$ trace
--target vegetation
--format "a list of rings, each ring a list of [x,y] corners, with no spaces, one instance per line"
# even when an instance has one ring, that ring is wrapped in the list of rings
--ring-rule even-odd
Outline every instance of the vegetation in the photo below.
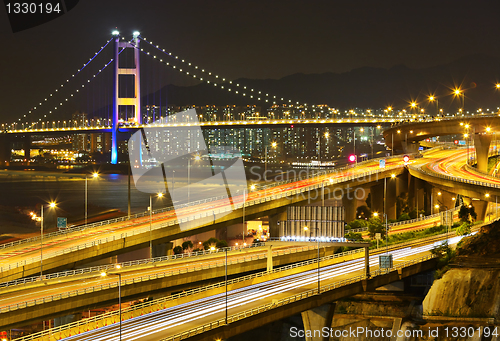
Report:
[[[205,250],[209,250],[212,247],[217,248],[221,248],[228,247],[228,243],[224,240],[219,240],[216,238],[211,238],[204,242],[203,241],[203,246]]]
[[[183,250],[187,250],[193,248],[193,244],[192,241],[188,241],[190,240],[183,242],[182,244],[182,248]]]
[[[215,238],[211,238],[204,242],[203,243],[203,247],[205,250],[209,250],[212,247],[217,247],[216,245],[219,240]]]
[[[449,264],[455,255],[456,251],[450,248],[446,240],[441,244],[434,247],[431,251],[433,255],[437,256],[438,260],[437,269],[435,273],[435,279],[441,278],[449,269]]]
[[[367,219],[371,217],[372,215],[371,209],[366,205],[362,205],[362,206],[357,207],[356,212],[356,217],[359,219]]]
[[[376,234],[379,233],[381,234],[381,239],[385,238],[386,230],[386,228],[382,221],[379,217],[373,217],[368,220],[368,229],[370,238],[375,238]]]
[[[181,254],[183,253],[183,249],[182,246],[177,246],[173,248],[173,253],[176,254]]]
[[[356,229],[360,229],[366,227],[367,225],[367,221],[363,219],[364,220],[359,219],[355,219],[346,225],[346,230]]]
[[[471,224],[466,222],[463,222],[462,224],[458,226],[456,230],[456,234],[459,236],[468,235],[471,233]]]
[[[458,216],[461,222],[470,224],[477,218],[477,214],[473,205],[467,205],[463,204],[460,208],[459,213],[458,211]]]

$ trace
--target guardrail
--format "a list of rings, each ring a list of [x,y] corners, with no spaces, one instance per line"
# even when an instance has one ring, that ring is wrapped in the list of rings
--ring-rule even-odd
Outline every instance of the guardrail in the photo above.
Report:
[[[408,120],[400,121],[396,121],[395,124],[390,127],[393,128],[406,125],[424,123],[428,123],[444,121],[462,121],[467,118],[497,118],[500,116],[496,115],[490,115],[474,114],[472,115],[465,115],[458,118],[456,117],[440,117],[436,119],[428,119],[420,121],[406,121]]]
[[[422,169],[421,167],[411,166],[409,167],[414,170],[430,176],[446,180],[458,182],[470,184],[479,186],[492,188],[499,189],[500,185],[486,182],[467,179],[449,175],[440,174]]]
[[[115,310],[89,318],[84,319],[36,333],[16,339],[16,341],[23,341],[32,340],[66,330],[91,323],[97,322],[107,318],[119,316],[119,311]],[[226,283],[225,281],[210,285],[193,289],[180,293],[141,303],[122,309],[122,314],[132,311],[149,307],[173,300],[218,288],[225,287]],[[264,271],[232,279],[227,281],[228,285],[234,284],[253,279],[262,277],[269,274],[273,274],[308,265],[317,263],[317,258],[301,262],[300,262],[277,268],[270,271]],[[336,258],[354,255],[365,252],[362,248],[319,258],[321,262]],[[109,285],[109,288],[114,288],[118,287],[118,281]],[[311,245],[313,250],[315,248]],[[122,286],[124,281],[122,279]]]
[[[118,281],[112,283],[104,284],[77,290],[68,291],[60,294],[46,296],[33,300],[27,300],[21,303],[0,307],[0,313],[4,313],[36,305],[63,299],[107,289],[113,288],[118,286]],[[137,277],[130,279],[123,279],[121,285],[133,284],[149,280],[153,280],[166,277],[171,276],[225,266],[225,260],[221,260],[213,264],[189,267],[181,269],[159,272],[153,275]],[[281,256],[316,249],[316,244],[312,243],[311,245],[305,246],[299,246],[284,250],[277,250],[273,252],[273,256]],[[239,257],[235,260],[230,260],[227,265],[242,263],[267,258],[267,253]],[[339,254],[324,257],[325,260],[340,257]],[[354,250],[349,252],[344,255],[348,255],[363,251],[358,250]],[[254,275],[249,275],[241,278],[250,279]],[[308,264],[309,261],[304,261],[296,264]],[[278,269],[276,272],[283,271]],[[116,270],[113,266],[111,269]],[[290,267],[283,267],[287,269]]]
[[[367,163],[374,162],[384,159],[400,158],[400,156],[392,156],[390,157],[373,159],[364,161],[354,165],[349,165],[334,169],[330,171],[320,170],[311,173],[306,176],[301,176],[291,179],[274,182],[269,185],[261,185],[255,184],[256,190],[263,189],[268,189],[293,182],[301,181],[324,175],[338,173],[350,169],[361,166]],[[103,226],[147,216],[149,215],[149,211],[146,211],[129,216],[130,218],[127,216],[105,220],[89,224],[68,228],[64,230],[56,231],[50,233],[44,234],[44,239],[48,240],[52,237],[55,237],[96,227],[101,227]],[[0,249],[3,249],[31,242],[39,241],[41,236],[36,236],[29,238],[23,239],[7,243],[0,244]],[[207,198],[179,205],[176,205],[177,209],[181,209],[187,207],[214,201],[226,198],[226,196],[219,196],[217,197]],[[174,210],[174,206],[170,206],[164,208],[153,210],[153,214],[161,213]],[[414,158],[420,156],[420,154],[411,154]]]
[[[264,190],[263,196],[259,198],[245,201],[245,203],[239,203],[235,205],[234,209],[239,209],[243,207],[243,204],[247,207],[259,204],[265,202],[306,192],[324,187],[325,180],[320,183],[316,183],[302,187],[295,186],[291,189],[281,190],[277,193],[267,191],[272,187],[260,186],[259,189]],[[46,259],[106,243],[136,235],[149,232],[149,225],[144,227],[127,232],[123,232],[118,236],[106,237],[61,250],[44,254],[44,259]],[[218,214],[234,210],[230,206],[216,209],[209,213],[206,211],[200,213],[196,213],[185,217],[160,223],[157,222],[163,218],[156,219],[154,224],[152,224],[151,230],[155,230],[185,222],[207,217],[212,217],[213,214]],[[342,182],[355,180],[377,174],[382,172],[401,168],[404,165],[401,164],[352,175],[348,175],[338,178],[329,178],[328,186],[334,185]],[[6,271],[40,261],[40,256],[36,256],[25,260],[0,267],[0,272]],[[323,171],[316,177],[323,176],[328,176],[328,174],[339,173],[338,169],[329,173]],[[218,200],[217,198],[203,199],[204,202],[208,202]],[[93,235],[95,237],[101,234],[109,233],[109,231],[102,231]],[[297,182],[295,180],[287,180],[285,183]],[[182,215],[182,211],[176,210],[178,216]],[[174,208],[170,207],[160,210],[171,210]],[[280,182],[272,188],[284,184]],[[188,203],[183,207],[190,207]],[[373,160],[363,161],[366,162],[373,162]],[[142,224],[137,222],[134,226]],[[119,219],[128,220],[124,217]],[[107,225],[103,223],[99,226]],[[140,213],[144,216],[146,213]],[[390,158],[398,158],[398,156]],[[352,166],[347,167],[352,169]],[[94,223],[93,225],[101,223]]]
[[[84,268],[47,274],[42,276],[42,281],[72,276],[86,274],[108,270],[116,269],[118,265],[122,268],[124,268],[141,265],[152,264],[179,259],[183,259],[197,257],[212,254],[225,253],[226,249],[229,251],[240,250],[265,246],[265,242],[259,242],[246,245],[241,245],[216,249],[215,251],[205,250],[174,255],[143,259],[124,262]],[[24,278],[6,282],[0,283],[0,288],[4,288],[19,285],[37,282],[40,282],[40,276],[34,276],[30,277]]]

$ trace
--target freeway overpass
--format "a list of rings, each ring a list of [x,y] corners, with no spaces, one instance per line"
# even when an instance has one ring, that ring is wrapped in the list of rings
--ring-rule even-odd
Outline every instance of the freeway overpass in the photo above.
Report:
[[[45,272],[63,270],[116,254],[149,246],[150,234],[149,217],[140,215],[131,220],[121,219],[112,220],[109,224],[93,224],[88,228],[73,228],[70,233],[58,234],[45,237],[43,244],[43,268]],[[245,205],[245,219],[251,219],[267,215],[271,221],[277,221],[285,206],[321,200],[321,194],[330,192],[332,188],[344,193],[351,191],[353,186],[371,185],[379,180],[404,172],[402,158],[396,157],[387,160],[386,167],[381,169],[376,161],[364,162],[353,168],[347,167],[343,169],[293,182],[287,181],[278,183],[271,187],[258,188],[247,195]],[[243,211],[243,203],[233,210],[222,200],[206,200],[193,203],[176,212],[166,211],[155,214],[151,230],[152,239],[157,243],[165,242],[238,223],[242,221]],[[0,268],[4,281],[34,275],[40,272],[40,240],[36,239],[15,243],[0,249]],[[348,215],[353,215],[356,208],[356,201],[345,194],[342,198]],[[179,230],[179,221],[197,224],[196,228],[185,231]],[[232,212],[216,220],[211,217],[224,212]],[[277,235],[273,228],[271,223],[271,235]],[[201,224],[196,220],[203,220]]]
[[[176,258],[168,257],[163,261],[147,262],[148,260],[130,266],[98,267],[72,273],[52,274],[45,279],[36,278],[19,280],[0,284],[3,287],[0,292],[0,326],[4,329],[20,326],[42,319],[46,320],[63,315],[75,313],[90,309],[110,306],[115,302],[117,277],[101,277],[101,272],[120,273],[122,280],[122,298],[126,301],[158,295],[164,295],[199,287],[225,277],[225,252],[205,252],[199,256]],[[368,260],[368,252],[362,248],[370,244],[362,242],[322,242],[318,244],[309,242],[289,242],[272,241],[249,247],[238,247],[228,248],[227,259],[227,275],[231,277],[263,270],[271,271],[275,268],[307,260],[311,258],[330,256],[335,259],[351,259],[354,255],[365,256],[365,266]],[[361,247],[358,250],[341,254],[333,254],[340,246]]]
[[[438,136],[455,135],[461,136],[461,139],[469,140],[468,144],[472,145],[472,139],[475,146],[477,165],[478,170],[485,173],[487,169],[487,162],[489,149],[493,134],[500,130],[500,115],[477,115],[472,117],[455,118],[445,119],[438,119],[427,122],[420,122],[406,123],[395,125],[388,129],[384,130],[383,135],[387,145],[392,149],[402,150],[406,152],[411,152],[417,150],[418,142],[429,138]]]
[[[247,120],[213,121],[199,122],[199,126],[203,129],[211,129],[215,128],[222,129],[234,129],[243,128],[247,129],[258,128],[287,128],[291,125],[302,128],[313,127],[332,127],[345,128],[361,126],[385,126],[399,121],[399,119],[394,117],[379,117],[347,118],[337,118],[299,119],[279,119]],[[71,133],[111,133],[112,127],[108,125],[66,126],[66,124],[59,126],[54,124],[51,128],[45,127],[41,128],[33,127],[22,129],[12,129],[0,131],[0,134],[38,134]],[[119,132],[134,132],[139,129],[152,128],[176,128],[180,129],[184,128],[193,129],[193,124],[186,122],[182,122],[162,123],[156,122],[152,124],[124,125],[119,126]]]
[[[404,246],[392,251],[396,265],[388,270],[377,269],[378,261],[376,256],[370,256],[370,267],[375,270],[370,272],[370,276],[366,276],[362,260],[356,259],[338,263],[331,257],[322,257],[319,271],[314,261],[308,261],[296,265],[232,280],[227,283],[227,297],[224,283],[191,292],[172,296],[128,308],[123,311],[122,340],[133,340],[140,332],[141,340],[199,340],[228,338],[260,325],[284,318],[338,299],[376,288],[423,271],[433,269],[436,261],[429,252],[436,242],[429,242],[413,248]],[[19,339],[24,341],[31,340],[54,340],[62,339],[81,340],[93,340],[103,338],[107,340],[118,340],[119,331],[118,312],[112,312],[102,316],[79,321]],[[462,238],[454,236],[449,243],[456,243]]]

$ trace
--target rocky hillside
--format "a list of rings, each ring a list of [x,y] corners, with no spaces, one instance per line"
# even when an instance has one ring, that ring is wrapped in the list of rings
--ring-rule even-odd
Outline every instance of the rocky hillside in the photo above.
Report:
[[[423,315],[434,315],[476,318],[485,317],[500,319],[500,223],[496,222],[487,226],[482,227],[477,235],[464,239],[457,248],[457,256],[452,262],[450,270],[446,272],[442,278],[434,282],[423,303]]]

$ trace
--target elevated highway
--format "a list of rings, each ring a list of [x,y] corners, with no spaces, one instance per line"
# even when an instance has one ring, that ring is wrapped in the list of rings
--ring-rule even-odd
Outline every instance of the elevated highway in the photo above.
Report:
[[[89,269],[80,274],[68,275],[64,273],[51,275],[48,279],[27,281],[23,280],[7,283],[0,290],[0,326],[4,329],[13,327],[42,319],[47,320],[58,316],[80,312],[84,310],[110,306],[115,303],[118,278],[111,276],[102,277],[101,273],[121,274],[122,290],[122,300],[129,301],[140,298],[169,295],[173,292],[196,288],[224,278],[226,261],[224,251],[197,256],[153,262],[141,262],[137,265],[123,267],[119,265],[102,270],[96,269]],[[227,274],[230,278],[263,270],[272,271],[274,267],[279,267],[317,257],[331,256],[336,259],[344,260],[348,255],[350,260],[355,256],[363,257],[364,253],[362,248],[354,252],[334,255],[335,250],[344,245],[363,246],[363,243],[309,243],[291,242],[287,243],[271,242],[266,244],[262,243],[253,248],[234,248],[227,253]]]
[[[139,216],[131,220],[117,219],[107,225],[92,224],[90,228],[77,228],[68,233],[54,235],[43,239],[43,271],[52,271],[63,270],[116,254],[149,246],[150,235],[149,216]],[[258,188],[247,195],[245,205],[245,219],[252,219],[263,216],[272,216],[289,205],[321,200],[323,192],[327,194],[333,189],[346,193],[352,190],[353,186],[368,185],[378,180],[404,172],[403,162],[400,156],[387,160],[386,167],[381,170],[377,161],[364,162],[353,168],[347,168],[293,182],[289,181],[278,183],[271,187]],[[225,200],[205,200],[207,201],[193,203],[180,210],[160,212],[154,215],[151,234],[154,243],[162,243],[241,222],[243,213],[243,203],[236,207],[227,207]],[[40,272],[40,240],[36,238],[23,242],[19,242],[0,248],[0,268],[3,281],[13,280],[18,278],[35,275]],[[191,223],[196,227],[183,232],[179,226],[179,221]],[[226,212],[232,212],[214,221],[212,216]]]
[[[418,142],[429,138],[438,136],[455,135],[460,136],[462,140],[470,140],[469,145],[475,144],[477,167],[480,172],[486,173],[489,148],[494,132],[500,131],[500,115],[478,115],[470,117],[443,119],[438,119],[428,122],[419,122],[399,124],[395,125],[388,129],[384,130],[383,135],[387,145],[392,149],[408,152],[415,152],[418,146]]]
[[[363,260],[350,260],[340,263],[332,262],[331,257],[322,257],[319,270],[319,291],[317,265],[309,261],[296,266],[288,267],[229,281],[227,285],[227,302],[226,304],[225,284],[213,286],[202,291],[192,292],[192,295],[181,294],[123,310],[122,340],[133,340],[140,334],[142,340],[179,340],[183,339],[200,340],[226,338],[254,328],[256,324],[260,325],[284,318],[341,298],[363,292],[418,273],[432,269],[435,265],[435,259],[428,252],[435,244],[431,242],[424,245],[413,247],[404,247],[391,251],[395,260],[394,268],[382,271],[377,269],[378,261],[377,256],[370,256],[370,266],[373,270],[368,277],[364,272]],[[83,320],[26,337],[19,340],[57,340],[67,338],[73,340],[94,340],[98,339],[119,340],[119,325],[116,312],[104,316]],[[451,244],[459,242],[460,237],[455,237],[450,240]]]

